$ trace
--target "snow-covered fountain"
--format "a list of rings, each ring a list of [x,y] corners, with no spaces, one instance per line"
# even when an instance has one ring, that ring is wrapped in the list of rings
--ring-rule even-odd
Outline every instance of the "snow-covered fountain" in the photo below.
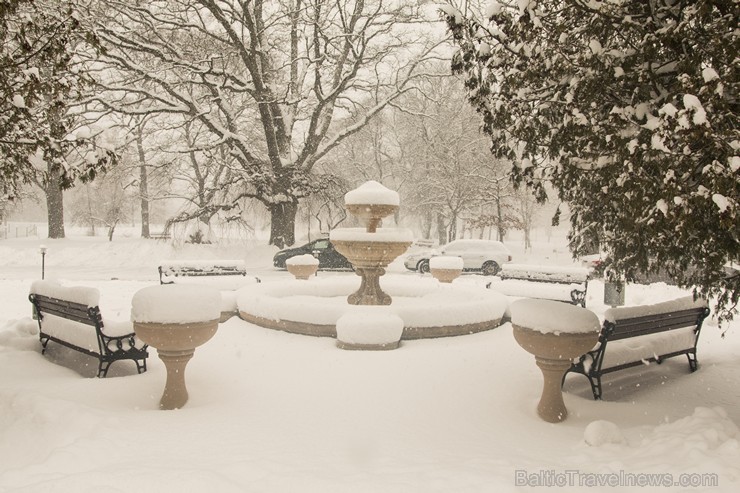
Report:
[[[437,280],[413,274],[399,275],[385,275],[388,265],[405,252],[412,242],[412,232],[406,229],[381,227],[382,219],[398,211],[399,201],[397,193],[371,180],[345,195],[345,208],[361,220],[365,227],[336,229],[331,232],[330,239],[335,248],[352,263],[360,280],[359,284],[356,276],[312,276],[309,280],[267,282],[242,288],[237,295],[239,313],[242,319],[260,326],[300,334],[338,338],[338,346],[349,349],[391,349],[398,346],[398,339],[412,339],[464,335],[491,329],[500,325],[507,308],[507,299],[495,291],[453,283],[441,283]]]
[[[370,181],[345,195],[345,204],[347,211],[359,218],[365,224],[365,228],[345,228],[332,230],[330,239],[336,250],[346,257],[355,268],[356,273],[363,278],[359,289],[348,297],[348,303],[355,305],[391,305],[392,298],[382,290],[378,279],[385,274],[385,268],[400,255],[404,253],[412,243],[413,236],[411,230],[394,228],[378,228],[384,218],[396,212],[399,207],[399,197],[397,192],[388,189],[376,181]]]

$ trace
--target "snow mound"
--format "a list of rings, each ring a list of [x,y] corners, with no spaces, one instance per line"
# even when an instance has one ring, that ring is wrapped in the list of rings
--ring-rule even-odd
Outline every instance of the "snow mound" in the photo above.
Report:
[[[521,327],[529,328],[544,333],[579,333],[596,332],[600,330],[600,321],[596,314],[587,309],[556,301],[536,299],[521,299],[511,304],[509,308],[512,323]]]
[[[624,442],[624,438],[621,431],[617,425],[612,422],[604,420],[597,420],[589,424],[584,431],[584,441],[591,446],[598,447],[607,444],[620,444]]]
[[[430,268],[435,269],[463,269],[464,263],[463,259],[461,257],[449,256],[435,256],[430,259]]]
[[[100,295],[99,291],[95,288],[76,286],[66,287],[57,282],[53,281],[37,280],[32,283],[30,293],[46,296],[51,298],[60,299],[77,303],[92,307],[99,305]]]
[[[376,345],[394,343],[400,341],[404,326],[404,321],[397,315],[387,312],[382,306],[365,306],[354,308],[340,317],[336,322],[337,339],[343,342],[353,344],[371,344]]]
[[[140,290],[135,293],[132,300],[131,321],[136,322],[177,323],[181,324],[219,319],[221,312],[222,301],[220,292],[214,288],[207,286],[171,284],[167,285],[150,286]]]
[[[694,301],[693,296],[687,296],[677,299],[648,305],[628,306],[607,309],[604,315],[605,319],[611,322],[615,322],[619,320],[660,314],[708,306],[706,300],[699,299]]]

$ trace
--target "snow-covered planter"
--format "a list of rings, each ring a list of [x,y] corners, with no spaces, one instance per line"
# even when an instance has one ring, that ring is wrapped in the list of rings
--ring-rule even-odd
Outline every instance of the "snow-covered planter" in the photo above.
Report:
[[[304,254],[302,255],[295,256],[286,260],[286,268],[296,279],[303,280],[308,280],[310,276],[314,275],[317,271],[319,266],[319,260],[310,254]]]
[[[598,317],[592,312],[586,309],[555,301],[535,299],[523,299],[513,303],[510,307],[511,319],[515,339],[522,348],[535,356],[536,363],[541,370],[544,378],[542,394],[537,409],[539,416],[546,421],[556,423],[565,420],[567,416],[567,410],[563,401],[561,387],[563,376],[570,367],[573,359],[578,358],[594,347],[598,339],[601,327]]]
[[[131,318],[136,336],[156,349],[167,370],[167,378],[164,391],[160,402],[160,409],[168,410],[181,408],[189,399],[184,377],[186,367],[196,348],[211,339],[216,333],[221,315],[222,298],[218,290],[207,286],[185,285],[161,285],[144,288],[135,293],[132,300]]]
[[[383,350],[394,349],[399,346],[405,322],[397,315],[389,312],[382,307],[368,306],[363,306],[351,310],[339,318],[336,323],[337,339],[337,346],[342,349],[365,350]]]
[[[433,277],[441,282],[450,283],[462,273],[464,263],[462,257],[450,256],[434,256],[429,260],[430,268],[430,272]]]

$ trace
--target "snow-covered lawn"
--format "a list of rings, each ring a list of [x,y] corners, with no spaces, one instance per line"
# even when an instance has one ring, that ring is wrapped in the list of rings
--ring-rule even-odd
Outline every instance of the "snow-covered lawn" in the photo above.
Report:
[[[107,379],[93,378],[97,362],[50,343],[47,356],[42,357],[27,295],[31,281],[39,277],[38,241],[4,240],[0,250],[0,491],[275,492],[394,492],[543,491],[547,485],[562,491],[632,491],[636,488],[608,486],[612,482],[659,481],[646,491],[737,491],[740,484],[740,321],[731,323],[723,340],[714,320],[706,321],[699,345],[699,371],[690,374],[685,357],[604,376],[604,401],[594,402],[586,379],[577,375],[567,378],[564,396],[570,414],[567,422],[547,424],[535,415],[542,379],[532,357],[515,343],[509,323],[491,331],[461,337],[405,341],[398,350],[373,352],[339,350],[331,338],[314,338],[264,329],[234,318],[221,325],[214,339],[198,349],[186,372],[190,401],[181,411],[158,411],[165,375],[164,365],[150,348],[149,371],[137,376],[132,362],[114,363]],[[288,273],[271,270],[272,249],[187,245],[175,251],[166,243],[126,239],[109,244],[102,239],[72,239],[48,243],[47,278],[56,274],[68,283],[95,287],[101,290],[101,308],[108,317],[128,318],[134,292],[157,283],[156,265],[160,259],[245,258],[248,271],[268,282],[293,279]],[[663,283],[646,286],[627,286],[627,304],[653,303],[678,297],[686,293]],[[603,317],[602,283],[590,282],[587,306]],[[672,486],[682,480],[716,482],[718,486]],[[459,283],[484,286],[485,278],[465,275]],[[397,260],[393,272],[412,277]],[[319,277],[354,275],[322,272]]]

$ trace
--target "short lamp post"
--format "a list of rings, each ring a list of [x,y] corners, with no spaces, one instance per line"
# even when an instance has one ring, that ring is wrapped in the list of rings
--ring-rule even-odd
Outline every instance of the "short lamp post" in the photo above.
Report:
[[[39,251],[41,255],[41,279],[44,280],[45,276],[45,257],[47,249],[48,248],[44,245],[39,246]]]

